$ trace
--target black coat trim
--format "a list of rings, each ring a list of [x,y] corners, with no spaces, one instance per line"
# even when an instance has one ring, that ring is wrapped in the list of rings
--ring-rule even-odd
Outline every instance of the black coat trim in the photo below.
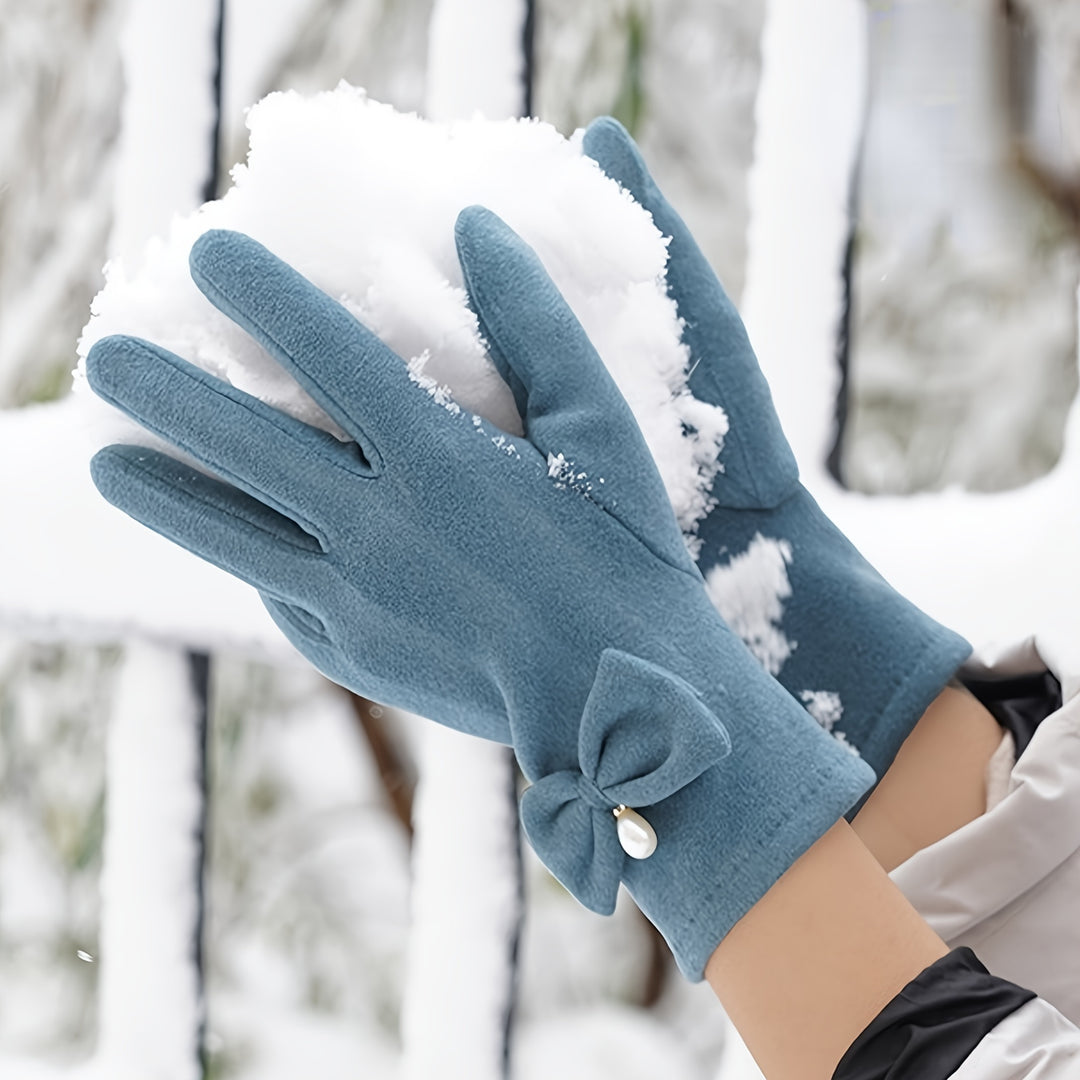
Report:
[[[1038,673],[1002,678],[980,678],[961,675],[961,682],[991,713],[1002,727],[1013,734],[1017,760],[1023,754],[1040,723],[1047,717],[1061,708],[1063,701],[1060,683],[1048,670]]]
[[[848,1049],[833,1075],[833,1080],[945,1080],[959,1068],[982,1040],[998,1023],[1037,996],[1032,992],[989,974],[970,949],[958,947],[920,973],[878,1015]]]

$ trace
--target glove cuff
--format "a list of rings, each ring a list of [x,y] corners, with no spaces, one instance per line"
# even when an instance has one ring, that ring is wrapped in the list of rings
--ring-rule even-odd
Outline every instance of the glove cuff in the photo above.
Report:
[[[971,646],[964,638],[916,610],[922,621],[919,646],[913,656],[905,657],[899,680],[876,720],[858,734],[861,755],[872,764],[879,780],[893,762],[901,746],[929,706],[948,684],[962,664],[971,654]],[[895,594],[904,605],[909,602]],[[854,717],[849,726],[854,726]]]
[[[522,823],[538,855],[569,891],[593,911],[611,913],[621,880],[665,937],[686,977],[701,980],[708,957],[732,926],[765,894],[786,869],[853,806],[874,781],[873,772],[861,759],[806,719],[804,712],[775,682],[761,678],[747,655],[747,679],[729,693],[714,685],[702,696],[685,680],[654,664],[614,650],[603,652],[583,715],[578,750],[580,768],[547,774],[526,790],[521,803]],[[729,732],[720,717],[754,720]],[[633,812],[629,820],[612,812],[622,807]]]
[[[788,734],[794,736],[781,749],[754,741],[735,746],[729,759],[712,768],[662,804],[643,810],[659,836],[656,852],[648,861],[629,861],[623,879],[635,901],[665,937],[683,974],[692,981],[701,981],[709,957],[734,925],[762,898],[786,870],[855,805],[874,782],[873,771],[854,753],[801,717],[793,717]]]

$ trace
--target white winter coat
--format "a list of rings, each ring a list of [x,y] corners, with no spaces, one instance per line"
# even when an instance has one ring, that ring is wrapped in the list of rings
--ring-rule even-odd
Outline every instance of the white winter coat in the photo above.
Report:
[[[1073,672],[1052,671],[1063,686],[1064,706],[1042,721],[1018,762],[1008,735],[990,765],[986,814],[913,856],[890,875],[921,914],[950,947],[969,946],[992,973],[1037,992],[1044,1001],[1032,1001],[997,1026],[954,1077],[958,1080],[995,1080],[1080,1078],[1080,1034],[1053,1011],[1080,1025],[1080,681]],[[1044,671],[1050,666],[1041,659],[1034,640],[1028,640],[990,665],[976,662],[966,667],[972,674],[1006,676]]]
[[[1080,693],[1080,682],[1055,671],[1067,697],[1062,708],[1043,720],[1017,763],[1009,736],[991,763],[987,813],[907,860],[890,875],[921,914],[950,947],[969,946],[992,973],[1035,991],[1080,1026]],[[1003,676],[1043,671],[1048,668],[1030,639],[992,665],[968,665],[973,674]]]

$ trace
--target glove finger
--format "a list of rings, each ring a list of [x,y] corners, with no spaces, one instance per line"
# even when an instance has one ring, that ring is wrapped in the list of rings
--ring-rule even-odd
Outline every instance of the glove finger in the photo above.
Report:
[[[798,477],[797,467],[775,412],[769,387],[760,369],[739,314],[683,220],[665,198],[649,172],[634,141],[622,125],[611,117],[601,117],[590,124],[584,136],[583,151],[650,213],[663,235],[670,238],[667,277],[669,291],[684,322],[684,340],[693,355],[688,387],[698,399],[725,409],[731,425],[723,449],[724,469],[717,477],[713,492],[723,505],[742,507],[772,507],[789,495]]]
[[[360,446],[376,473],[381,470],[383,455],[408,451],[416,435],[432,423],[434,403],[412,380],[403,360],[337,302],[253,239],[235,231],[213,230],[202,235],[193,245],[189,262],[193,281],[214,305],[258,341]]]
[[[532,249],[494,213],[475,205],[459,214],[454,235],[468,293],[496,365],[514,393],[529,441],[547,457],[551,478],[585,492],[641,537],[682,561],[684,548],[660,477],[630,409],[585,332]]]
[[[263,591],[302,605],[303,596],[319,595],[317,588],[326,589],[324,562],[319,542],[291,520],[244,493],[162,453],[140,446],[112,445],[101,450],[91,459],[91,477],[104,498],[128,515],[196,555]]]
[[[317,429],[273,408],[154,344],[136,338],[116,336],[96,342],[86,359],[87,382],[98,395],[254,497],[296,520],[324,542],[334,499],[327,496],[342,482],[372,475],[353,444],[342,443],[327,432]]]

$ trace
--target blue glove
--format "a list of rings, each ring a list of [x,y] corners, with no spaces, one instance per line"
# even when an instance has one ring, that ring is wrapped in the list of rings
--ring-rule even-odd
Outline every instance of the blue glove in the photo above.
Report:
[[[771,673],[832,732],[843,737],[881,777],[919,718],[971,651],[967,642],[931,619],[892,589],[823,513],[798,479],[798,470],[739,315],[685,225],[654,183],[631,137],[616,120],[602,117],[591,124],[584,138],[584,151],[651,213],[661,232],[669,238],[668,289],[685,324],[684,340],[691,353],[690,391],[700,400],[723,407],[731,423],[712,493],[717,503],[700,526],[699,567],[720,610]],[[744,619],[748,576],[753,578],[755,561],[759,572],[781,582],[771,619]]]
[[[581,328],[530,249],[493,215],[477,208],[462,215],[457,236],[473,299],[513,381],[527,436],[516,439],[412,382],[404,363],[339,305],[247,236],[222,231],[205,234],[191,250],[191,275],[210,301],[264,345],[354,441],[344,442],[285,415],[149,343],[124,336],[101,340],[87,357],[87,377],[95,392],[210,469],[220,480],[145,447],[110,446],[94,456],[92,478],[107,499],[146,525],[255,586],[287,638],[329,677],[363,695],[513,746],[530,787],[522,798],[522,823],[541,858],[581,901],[598,912],[612,911],[620,879],[664,934],[686,974],[697,979],[717,942],[795,860],[855,802],[873,780],[868,768],[813,725],[757,663],[712,609],[635,421]]]

